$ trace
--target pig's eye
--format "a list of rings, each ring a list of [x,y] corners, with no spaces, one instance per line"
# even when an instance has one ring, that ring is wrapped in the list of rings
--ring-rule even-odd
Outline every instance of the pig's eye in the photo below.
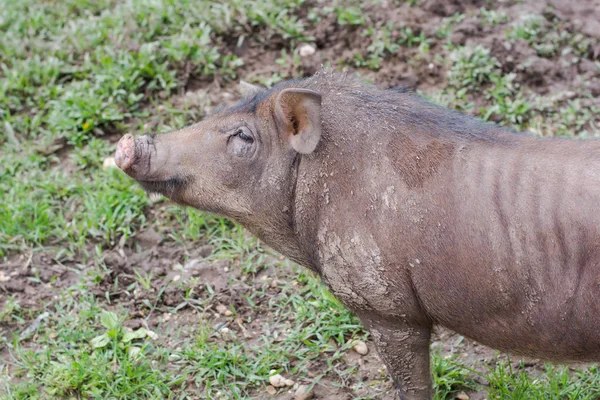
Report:
[[[239,127],[230,135],[227,141],[227,145],[229,150],[234,154],[241,157],[251,157],[256,147],[254,144],[254,138],[251,131],[246,127]]]
[[[253,138],[243,129],[241,128],[237,130],[235,134],[237,136],[241,139],[248,143],[252,143],[253,142]]]

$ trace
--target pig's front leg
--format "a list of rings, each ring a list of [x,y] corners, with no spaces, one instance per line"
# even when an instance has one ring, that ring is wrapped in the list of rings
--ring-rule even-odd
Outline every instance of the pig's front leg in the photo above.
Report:
[[[431,331],[430,327],[424,327],[404,325],[385,325],[374,322],[369,324],[371,333],[380,356],[386,365],[398,392],[400,400],[430,400],[432,395],[429,350]]]

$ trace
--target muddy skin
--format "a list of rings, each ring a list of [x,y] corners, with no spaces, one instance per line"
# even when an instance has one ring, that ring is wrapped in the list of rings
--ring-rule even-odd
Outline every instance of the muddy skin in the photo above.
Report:
[[[557,139],[539,139],[500,128],[428,103],[406,90],[379,90],[346,76],[325,70],[306,80],[285,82],[268,91],[245,85],[248,96],[235,106],[218,111],[201,122],[178,131],[136,139],[127,134],[118,145],[116,163],[148,190],[163,193],[178,203],[226,216],[242,224],[274,249],[319,274],[332,292],[364,321],[396,385],[400,399],[430,399],[432,394],[429,360],[429,341],[432,327],[437,323],[486,345],[506,352],[554,361],[600,361],[600,142]]]

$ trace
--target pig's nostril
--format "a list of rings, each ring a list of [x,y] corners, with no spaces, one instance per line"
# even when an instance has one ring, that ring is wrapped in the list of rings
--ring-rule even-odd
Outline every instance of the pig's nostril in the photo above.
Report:
[[[125,171],[131,167],[135,158],[135,140],[132,134],[125,134],[120,140],[117,146],[115,157],[115,161],[118,167]]]

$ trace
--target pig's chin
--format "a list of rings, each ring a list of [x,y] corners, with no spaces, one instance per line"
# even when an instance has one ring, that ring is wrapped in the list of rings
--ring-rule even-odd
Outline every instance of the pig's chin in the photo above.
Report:
[[[183,189],[187,183],[185,179],[179,178],[171,178],[164,180],[138,180],[138,182],[142,187],[149,195],[156,194],[160,194],[172,199],[176,200],[179,194]]]

